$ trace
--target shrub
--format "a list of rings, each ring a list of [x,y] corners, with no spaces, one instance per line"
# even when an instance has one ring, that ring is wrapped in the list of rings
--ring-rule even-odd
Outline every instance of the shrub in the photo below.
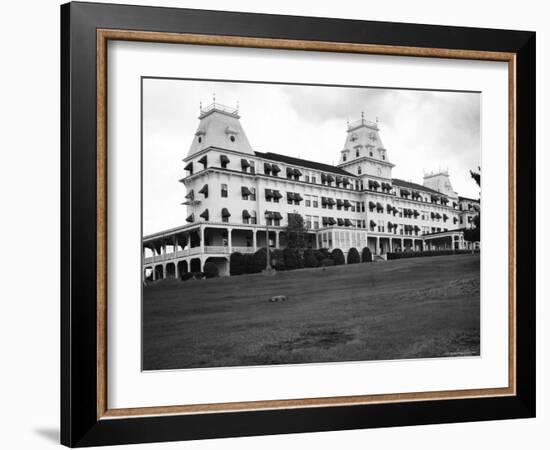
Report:
[[[275,249],[271,250],[271,259],[272,265],[276,270],[280,271],[285,270],[285,267],[283,250],[279,249]]]
[[[245,274],[249,274],[256,273],[255,270],[255,254],[246,254],[244,255],[245,267],[244,272]]]
[[[298,257],[297,253],[295,249],[289,248],[288,247],[284,249],[283,253],[284,259],[284,263],[287,270],[294,270],[298,268],[299,266]]]
[[[347,263],[349,264],[353,264],[360,263],[361,261],[359,253],[357,249],[353,247],[349,250],[347,257]]]
[[[206,262],[203,269],[205,277],[208,278],[214,278],[219,276],[219,270],[215,263],[208,261],[210,262]]]
[[[297,268],[304,268],[305,266],[304,258],[302,254],[301,254],[299,250],[298,249],[296,254],[297,262]]]
[[[235,252],[230,255],[230,275],[240,275],[246,273],[246,264],[244,255],[238,252]]]
[[[204,278],[205,275],[204,272],[193,272],[192,274],[196,280]]]
[[[316,256],[316,252],[310,249],[309,249],[304,252],[304,266],[309,268],[314,267],[318,267],[319,263],[319,262]]]
[[[322,249],[316,250],[316,255],[319,262],[320,262],[324,259],[331,258],[331,253],[328,249],[324,248]]]
[[[335,265],[334,260],[333,260],[330,258],[324,258],[320,263],[321,266],[324,267],[329,266],[333,266]]]
[[[265,248],[261,248],[256,251],[253,255],[252,260],[252,272],[249,273],[259,273],[263,271],[266,267],[267,265],[267,251]]]
[[[369,248],[368,247],[364,247],[362,251],[362,262],[372,262],[372,254]]]
[[[334,249],[332,252],[332,261],[333,259],[335,265],[341,265],[345,264],[345,258],[343,253],[341,249]]]
[[[189,272],[186,272],[181,275],[181,279],[182,281],[186,281],[191,279],[195,277],[194,276],[193,273]]]
[[[467,254],[471,254],[471,250],[452,250],[449,249],[445,250],[439,250],[421,251],[417,251],[395,252],[387,253],[387,259],[390,260],[415,257],[428,257],[435,256],[452,255]]]

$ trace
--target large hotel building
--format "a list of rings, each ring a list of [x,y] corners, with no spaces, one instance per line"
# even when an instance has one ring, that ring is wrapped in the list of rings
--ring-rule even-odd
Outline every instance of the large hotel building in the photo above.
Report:
[[[308,228],[308,246],[314,248],[341,249],[345,254],[351,248],[369,247],[376,259],[384,259],[388,252],[415,250],[466,249],[471,245],[464,240],[463,230],[471,227],[480,207],[479,200],[461,197],[453,190],[447,170],[426,174],[422,185],[391,177],[393,165],[381,140],[378,123],[364,119],[348,124],[346,140],[336,166],[296,158],[280,154],[254,151],[241,125],[238,110],[214,103],[200,110],[198,127],[183,165],[184,175],[179,181],[185,185],[186,193],[183,203],[187,210],[179,227],[143,236],[143,272],[154,279],[179,276],[186,271],[201,271],[206,261],[217,263],[221,274],[229,274],[229,256],[232,252],[251,253],[262,247],[281,248],[285,246],[285,231],[289,214],[301,214]]]

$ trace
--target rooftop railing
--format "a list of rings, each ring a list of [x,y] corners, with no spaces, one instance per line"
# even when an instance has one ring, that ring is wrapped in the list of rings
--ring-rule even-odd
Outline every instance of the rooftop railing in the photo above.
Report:
[[[374,128],[378,129],[378,123],[376,122],[370,121],[363,118],[356,121],[348,123],[348,130],[350,130],[358,127],[364,125]]]
[[[227,106],[219,103],[214,102],[209,105],[205,107],[201,107],[200,110],[201,115],[203,115],[211,111],[215,110],[224,112],[228,114],[237,115],[238,115],[239,109],[234,107]]]

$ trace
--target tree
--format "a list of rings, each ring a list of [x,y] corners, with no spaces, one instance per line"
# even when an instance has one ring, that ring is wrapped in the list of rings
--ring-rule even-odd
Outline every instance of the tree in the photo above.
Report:
[[[307,240],[307,228],[301,215],[296,213],[288,213],[288,225],[286,228],[286,233],[287,247],[291,248],[302,249],[305,247]]]
[[[349,264],[353,264],[360,263],[361,261],[359,253],[357,249],[353,247],[349,250],[347,257],[347,263]]]
[[[205,263],[204,268],[204,274],[206,278],[214,278],[219,276],[219,270],[215,263],[209,261]]]
[[[238,252],[235,252],[230,255],[230,275],[241,275],[246,273],[246,264],[245,260],[244,255]]]
[[[372,262],[372,254],[369,248],[368,247],[364,247],[362,251],[362,262]]]
[[[345,263],[345,258],[343,253],[341,249],[334,249],[332,252],[332,260],[334,260],[334,264],[337,265],[344,265]]]
[[[319,263],[319,262],[316,256],[316,252],[313,249],[309,249],[304,252],[304,266],[310,268],[314,267],[318,267]]]
[[[473,219],[474,228],[468,229],[464,229],[464,239],[470,243],[479,242],[480,240],[480,223],[481,219],[480,216],[481,212],[479,211],[477,215]],[[478,168],[478,172],[470,171],[471,176],[475,181],[479,188],[481,185],[481,171],[479,166]],[[472,247],[472,253],[473,251],[473,245]]]

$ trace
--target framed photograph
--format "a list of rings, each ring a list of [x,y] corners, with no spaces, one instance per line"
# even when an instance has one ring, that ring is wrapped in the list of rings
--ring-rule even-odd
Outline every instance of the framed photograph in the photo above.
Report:
[[[62,119],[61,441],[70,447],[535,417],[535,32],[516,31],[69,2],[61,7]]]

